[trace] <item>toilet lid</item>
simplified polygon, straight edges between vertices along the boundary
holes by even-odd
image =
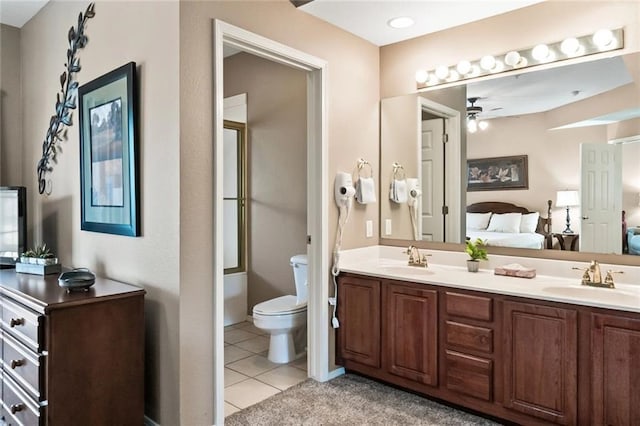
[[[256,313],[263,315],[280,315],[290,313],[296,313],[304,311],[307,309],[307,301],[297,305],[297,300],[296,296],[290,295],[286,295],[260,303],[254,306],[253,311]]]

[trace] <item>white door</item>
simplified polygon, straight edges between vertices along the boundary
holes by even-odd
[[[422,121],[421,142],[421,179],[422,197],[420,219],[422,240],[444,242],[444,228],[445,224],[442,209],[444,202],[444,145],[442,140],[444,131],[444,123],[442,118]]]
[[[580,251],[603,253],[613,253],[620,254],[622,250],[621,238],[622,180],[621,150],[619,145],[604,144],[592,144],[582,143],[581,148],[581,210]]]

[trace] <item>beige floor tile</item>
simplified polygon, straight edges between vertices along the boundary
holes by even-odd
[[[224,348],[224,359],[225,365],[253,355],[253,352],[248,351],[240,348],[234,345],[230,345],[225,347]]]
[[[253,325],[253,323],[247,322],[245,322],[240,328],[258,335],[268,335],[268,332],[265,331],[258,328]]]
[[[267,358],[259,355],[253,355],[253,356],[246,358],[240,360],[226,365],[227,368],[230,368],[249,377],[254,377],[279,366],[279,364],[270,362]]]
[[[278,367],[255,377],[255,379],[275,387],[281,390],[284,390],[301,382],[307,379],[307,373],[300,369],[285,364],[284,366]]]
[[[225,417],[226,417],[236,412],[240,411],[240,409],[229,403],[225,401],[224,408]]]
[[[249,377],[228,368],[224,368],[224,386],[227,387],[240,382],[249,378]]]
[[[264,336],[256,336],[253,338],[236,343],[236,346],[254,353],[259,353],[263,352],[269,348],[269,338]]]
[[[242,341],[256,337],[256,334],[255,334],[243,329],[233,329],[224,332],[224,341],[228,343],[235,344]]]
[[[233,405],[242,409],[246,408],[280,392],[277,388],[268,385],[254,379],[248,379],[225,389],[225,401]]]
[[[306,353],[304,356],[296,360],[295,360],[288,364],[294,367],[307,371],[307,358]]]

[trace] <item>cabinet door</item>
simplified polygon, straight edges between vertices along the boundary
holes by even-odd
[[[402,285],[389,283],[385,287],[385,304],[386,320],[383,328],[384,332],[386,368],[389,373],[427,385],[436,386],[438,382],[437,371],[438,348],[437,343],[437,291],[429,290],[420,285]]]
[[[591,403],[593,416],[592,424],[620,425],[640,425],[640,320],[608,315],[592,314],[592,366]]]
[[[577,405],[577,311],[525,303],[508,302],[504,303],[504,406],[557,424],[575,424]]]
[[[368,366],[380,368],[380,342],[381,338],[380,319],[380,281],[372,279],[365,279],[346,276],[342,276],[339,283],[338,314],[340,325],[338,329],[340,352],[341,359],[354,361]]]

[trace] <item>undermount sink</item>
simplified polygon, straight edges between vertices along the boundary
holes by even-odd
[[[579,298],[583,297],[592,298],[599,301],[615,303],[620,302],[627,303],[635,299],[640,301],[640,295],[636,292],[631,292],[614,288],[602,288],[583,286],[559,286],[553,287],[546,287],[542,289],[545,293],[552,295],[574,298]]]
[[[384,266],[380,267],[386,272],[393,274],[411,274],[427,275],[435,273],[424,267],[411,266],[405,265],[407,266]]]

